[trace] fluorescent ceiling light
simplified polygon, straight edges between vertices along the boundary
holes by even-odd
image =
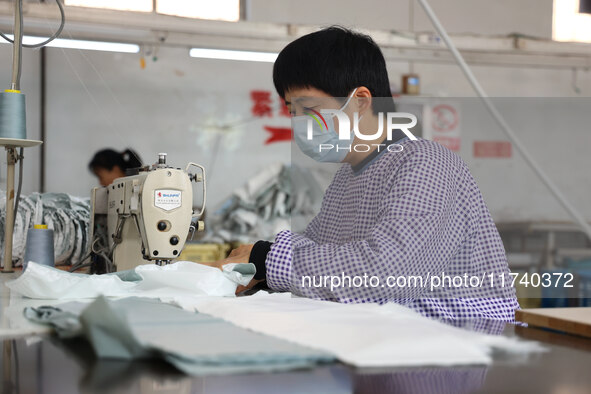
[[[128,53],[138,53],[140,49],[139,45],[135,44],[121,43],[110,42],[64,39],[57,39],[46,45],[49,47],[55,47],[77,49],[81,49],[101,51],[119,52]]]
[[[140,49],[139,45],[135,44],[121,43],[97,41],[78,40],[70,39],[63,39],[57,38],[45,46],[49,47],[53,47],[88,50],[130,53],[138,53]],[[47,39],[47,37],[25,36],[23,38],[23,44],[34,44],[39,43]],[[13,40],[13,35],[6,35]],[[0,40],[0,42],[5,42],[4,40]]]
[[[65,0],[65,6],[77,6],[97,8],[110,9],[129,11],[152,12],[153,10],[153,0]]]
[[[190,56],[198,58],[218,59],[231,60],[250,61],[267,62],[274,62],[278,55],[277,53],[248,51],[228,50],[215,49],[197,48],[192,48],[190,51]]]

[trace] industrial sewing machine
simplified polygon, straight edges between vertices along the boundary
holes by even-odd
[[[189,163],[185,170],[166,165],[166,153],[160,153],[157,164],[136,169],[134,174],[116,179],[110,186],[93,188],[91,200],[91,251],[92,257],[91,272],[99,273],[132,269],[139,265],[154,262],[159,265],[166,264],[179,256],[189,235],[204,229],[204,224],[200,219],[204,211],[206,196],[205,169],[196,163]],[[203,197],[202,207],[199,213],[194,216],[192,182],[202,183]],[[200,169],[197,174],[188,173],[191,168]]]

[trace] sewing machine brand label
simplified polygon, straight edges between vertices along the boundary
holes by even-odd
[[[182,192],[177,190],[161,189],[155,190],[154,201],[154,205],[159,208],[169,211],[178,208],[182,205]]]

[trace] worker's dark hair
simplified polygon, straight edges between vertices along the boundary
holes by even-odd
[[[116,165],[124,172],[128,169],[140,167],[143,165],[138,154],[134,151],[130,149],[127,149],[122,152],[119,152],[112,149],[104,149],[97,152],[93,157],[88,166],[91,171],[94,171],[98,168],[103,168],[111,171]]]
[[[384,57],[380,49],[370,36],[356,32],[340,26],[332,26],[301,37],[286,46],[279,54],[273,69],[273,82],[278,93],[283,99],[287,90],[295,88],[315,88],[321,90],[334,97],[348,97],[354,88],[364,86],[368,88],[374,98],[381,98],[373,101],[373,112],[393,112],[395,108],[392,96]]]

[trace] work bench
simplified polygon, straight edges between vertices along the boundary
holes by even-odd
[[[469,393],[526,392],[539,393],[588,393],[591,387],[591,339],[507,324],[502,335],[539,341],[548,351],[526,355],[518,354],[494,354],[492,365],[459,366],[446,368],[429,366],[409,368],[381,369],[356,369],[340,363],[319,366],[313,369],[276,373],[225,375],[194,377],[185,375],[164,362],[155,360],[129,362],[117,360],[96,359],[88,343],[79,339],[63,341],[53,337],[45,327],[23,330],[14,329],[5,315],[10,305],[10,293],[4,282],[18,274],[0,275],[2,311],[0,318],[0,333],[2,344],[3,393],[124,393],[277,393]]]

